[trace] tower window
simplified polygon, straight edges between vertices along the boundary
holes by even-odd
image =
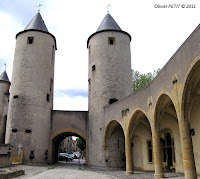
[[[31,151],[29,157],[30,159],[34,159],[34,151]]]
[[[88,83],[89,87],[88,86],[90,92],[91,88],[91,81],[92,80],[88,79]]]
[[[118,148],[119,149],[120,144],[119,143],[119,139],[117,140]]]
[[[109,37],[108,40],[108,44],[111,45],[115,44],[115,38],[113,37]]]
[[[92,67],[92,71],[95,71],[96,68],[94,64]]]
[[[12,129],[12,132],[15,133],[19,130],[16,129]]]
[[[3,144],[5,144],[5,140],[6,130],[7,119],[7,115],[5,115],[4,118],[4,127],[3,132],[4,130],[3,139]]]
[[[18,97],[18,95],[14,95],[13,98],[13,99],[17,99]]]
[[[52,90],[53,86],[53,79],[51,77],[50,82],[50,92]]]
[[[114,103],[118,101],[119,100],[115,98],[111,98],[109,101],[109,105],[110,104]]]
[[[34,37],[28,37],[27,42],[27,44],[33,44],[34,40]]]
[[[50,101],[50,95],[48,93],[46,96],[46,100],[49,101]]]
[[[25,132],[26,133],[31,133],[31,130],[30,129],[26,129]]]

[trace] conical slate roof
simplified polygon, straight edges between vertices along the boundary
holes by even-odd
[[[28,31],[38,31],[46,33],[52,36],[55,42],[55,48],[57,51],[56,39],[53,34],[50,33],[47,28],[44,22],[40,13],[38,11],[36,14],[25,29],[25,30],[22,31],[16,34],[16,39],[18,36],[19,35]]]
[[[116,30],[121,31],[121,29],[114,19],[113,18],[108,12],[107,14],[104,18],[99,27],[97,30],[97,32],[107,30]]]
[[[47,32],[48,32],[48,30],[44,22],[40,13],[38,12],[33,18],[26,28],[24,29],[27,30],[31,30],[31,29],[44,31]]]
[[[91,37],[99,33],[107,31],[116,31],[122,33],[123,33],[129,36],[131,42],[131,38],[130,34],[129,34],[126,32],[122,30],[121,29],[119,26],[113,18],[109,13],[107,13],[100,25],[96,32],[89,36],[89,37],[87,41],[87,48]]]
[[[5,71],[1,74],[0,78],[0,82],[1,81],[9,82],[10,83],[8,76],[7,75],[6,71]]]

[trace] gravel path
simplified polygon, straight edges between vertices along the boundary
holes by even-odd
[[[83,160],[78,162],[78,160],[74,160],[73,162],[67,162],[69,163],[61,162],[56,165],[37,166],[17,165],[12,167],[12,168],[17,169],[24,169],[25,171],[25,175],[17,177],[17,179],[29,179],[27,178],[36,179],[130,179],[128,178],[135,179],[152,179],[154,173],[152,172],[141,172],[137,171],[132,175],[126,175],[125,171],[121,170],[111,170],[95,169],[88,167],[83,164],[84,162]],[[184,179],[184,178],[183,174],[179,174],[171,172],[166,172],[164,177],[175,179]]]

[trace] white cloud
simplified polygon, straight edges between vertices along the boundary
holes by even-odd
[[[7,70],[10,80],[11,78],[12,66],[14,54],[15,44],[15,39],[16,33],[21,27],[15,20],[13,17],[6,13],[0,12],[1,26],[2,27],[0,30],[0,37],[1,41],[0,46],[1,51],[0,54],[0,70],[2,71],[4,68],[4,63],[6,63],[8,67]]]
[[[85,98],[79,96],[74,98],[71,98],[67,96],[63,96],[61,97],[55,97],[54,100],[54,110],[71,110],[86,111],[88,110],[88,106],[85,104],[88,104],[88,100],[89,99]]]

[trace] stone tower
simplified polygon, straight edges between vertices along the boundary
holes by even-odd
[[[53,94],[54,72],[54,64],[56,45],[56,39],[52,34],[48,32],[47,28],[39,12],[33,17],[33,18],[24,31],[19,32],[16,36],[16,45],[13,66],[12,79],[12,83],[8,113],[6,136],[6,143],[10,143],[14,149],[14,153],[19,153],[19,149],[23,148],[24,151],[23,156],[23,163],[46,163],[47,161],[49,141],[51,125],[51,114],[53,107]]]
[[[7,118],[8,102],[9,94],[10,82],[6,72],[5,70],[1,75],[0,78],[0,145],[5,143],[5,139],[6,123]]]
[[[122,30],[109,13],[105,17],[97,30],[97,31],[88,38],[87,46],[89,51],[89,80],[88,78],[89,86],[89,141],[89,165],[98,166],[105,166],[105,161],[103,151],[103,138],[105,129],[104,126],[104,106],[109,105],[115,102],[124,98],[132,93],[131,61],[130,46],[131,36],[126,32]]]

